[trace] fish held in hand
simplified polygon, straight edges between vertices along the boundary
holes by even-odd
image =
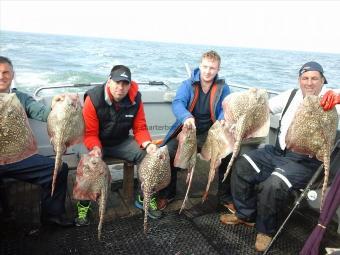
[[[141,188],[143,193],[144,221],[144,232],[147,233],[147,217],[149,208],[149,204],[151,199],[151,195],[168,186],[171,177],[170,160],[169,154],[167,146],[162,147],[157,149],[156,153],[147,154],[144,158],[140,164],[138,170],[138,174],[141,184]]]
[[[0,93],[0,165],[8,164],[17,162],[27,158],[37,153],[37,146],[36,141],[34,138],[33,133],[29,125],[28,119],[25,111],[16,95],[13,93]]]
[[[333,109],[329,111],[324,111],[320,104],[320,97],[310,95],[305,97],[302,103],[297,110],[293,120],[288,130],[286,137],[286,147],[292,151],[298,153],[309,155],[310,157],[314,157],[314,156],[324,164],[324,171],[325,171],[321,197],[320,210],[322,208],[324,197],[328,182],[330,165],[330,155],[335,140],[338,121],[338,115],[336,109]]]
[[[244,92],[238,92],[228,95],[224,100],[222,104],[223,110],[224,110],[225,124],[227,128],[227,138],[232,146],[232,157],[228,165],[223,181],[225,180],[240,150],[241,143],[248,138],[263,137],[268,135],[270,125],[268,97],[267,91],[263,89],[252,88]]]
[[[111,182],[111,177],[108,166],[106,164],[100,157],[88,155],[83,155],[77,167],[76,179],[73,190],[73,195],[74,199],[81,200],[90,200],[98,202],[99,206],[99,214],[98,235],[98,239],[102,238],[101,237],[102,225],[103,224],[108,195],[109,190],[109,186]]]
[[[174,161],[174,166],[177,167],[184,169],[188,169],[190,162],[191,158],[195,155],[196,157],[196,153],[194,154],[195,151],[197,152],[197,146],[196,129],[191,129],[184,127],[183,127],[181,131],[177,136],[178,143],[178,147],[176,153]]]
[[[188,195],[190,190],[194,172],[196,163],[197,151],[197,144],[196,129],[192,128],[188,128],[184,126],[181,131],[177,136],[178,142],[178,146],[175,157],[174,162],[174,166],[177,167],[188,170],[186,181],[187,185],[187,190],[179,213],[181,213],[184,208],[186,203],[188,199]]]
[[[82,142],[83,137],[85,128],[84,122],[82,114],[82,109],[78,95],[66,94],[64,99],[56,102],[53,108],[48,117],[47,122],[47,131],[56,154],[55,161],[55,166],[53,176],[52,187],[52,191],[51,195],[53,195],[57,175],[62,163],[62,156],[66,151],[67,147]]]
[[[207,161],[210,160],[210,167],[207,186],[205,191],[203,195],[203,203],[207,198],[211,183],[213,180],[217,169],[221,163],[221,160],[228,155],[231,151],[230,141],[227,140],[226,131],[225,126],[220,123],[220,121],[216,121],[209,129],[207,138],[201,150],[200,154],[200,158]]]

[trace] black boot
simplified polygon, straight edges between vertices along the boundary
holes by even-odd
[[[57,215],[53,215],[45,213],[42,213],[41,218],[41,224],[44,225],[54,225],[62,227],[69,227],[74,226],[74,224],[73,220],[68,219],[65,214]]]

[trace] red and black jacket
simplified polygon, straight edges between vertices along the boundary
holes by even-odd
[[[86,128],[84,140],[85,145],[88,149],[92,149],[95,146],[103,147],[104,146],[113,146],[122,142],[128,138],[130,129],[131,131],[132,128],[136,142],[140,145],[146,141],[150,141],[151,139],[146,123],[144,109],[140,93],[138,90],[138,85],[132,81],[130,89],[126,98],[125,98],[118,104],[114,102],[111,105],[106,102],[105,97],[105,85],[98,86],[86,92],[83,113]]]

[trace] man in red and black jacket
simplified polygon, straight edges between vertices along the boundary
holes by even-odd
[[[131,162],[138,163],[142,161],[146,153],[154,153],[157,149],[156,145],[151,143],[151,137],[147,128],[143,104],[137,83],[131,80],[131,73],[129,68],[123,65],[117,65],[112,68],[109,78],[105,84],[96,87],[86,92],[83,111],[83,115],[86,127],[84,141],[85,146],[90,150],[89,154],[96,155],[101,157],[105,155],[126,160]],[[77,204],[78,208],[78,217],[75,225],[80,226],[88,225],[89,221],[87,217],[87,212],[90,206],[89,201],[82,201]],[[157,218],[161,217],[161,211],[157,210],[156,201],[154,197],[150,204],[151,209],[148,216],[152,218]],[[140,194],[134,203],[136,207],[143,209],[143,201]],[[129,133],[132,128],[133,137]]]

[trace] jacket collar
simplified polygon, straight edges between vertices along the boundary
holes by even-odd
[[[131,81],[131,85],[127,96],[129,100],[131,105],[135,104],[135,99],[137,95],[138,89],[138,85],[135,81]],[[106,103],[111,106],[112,104],[111,96],[109,95],[107,90],[108,82],[105,84],[104,91],[104,95]],[[126,102],[125,98],[120,102]]]

